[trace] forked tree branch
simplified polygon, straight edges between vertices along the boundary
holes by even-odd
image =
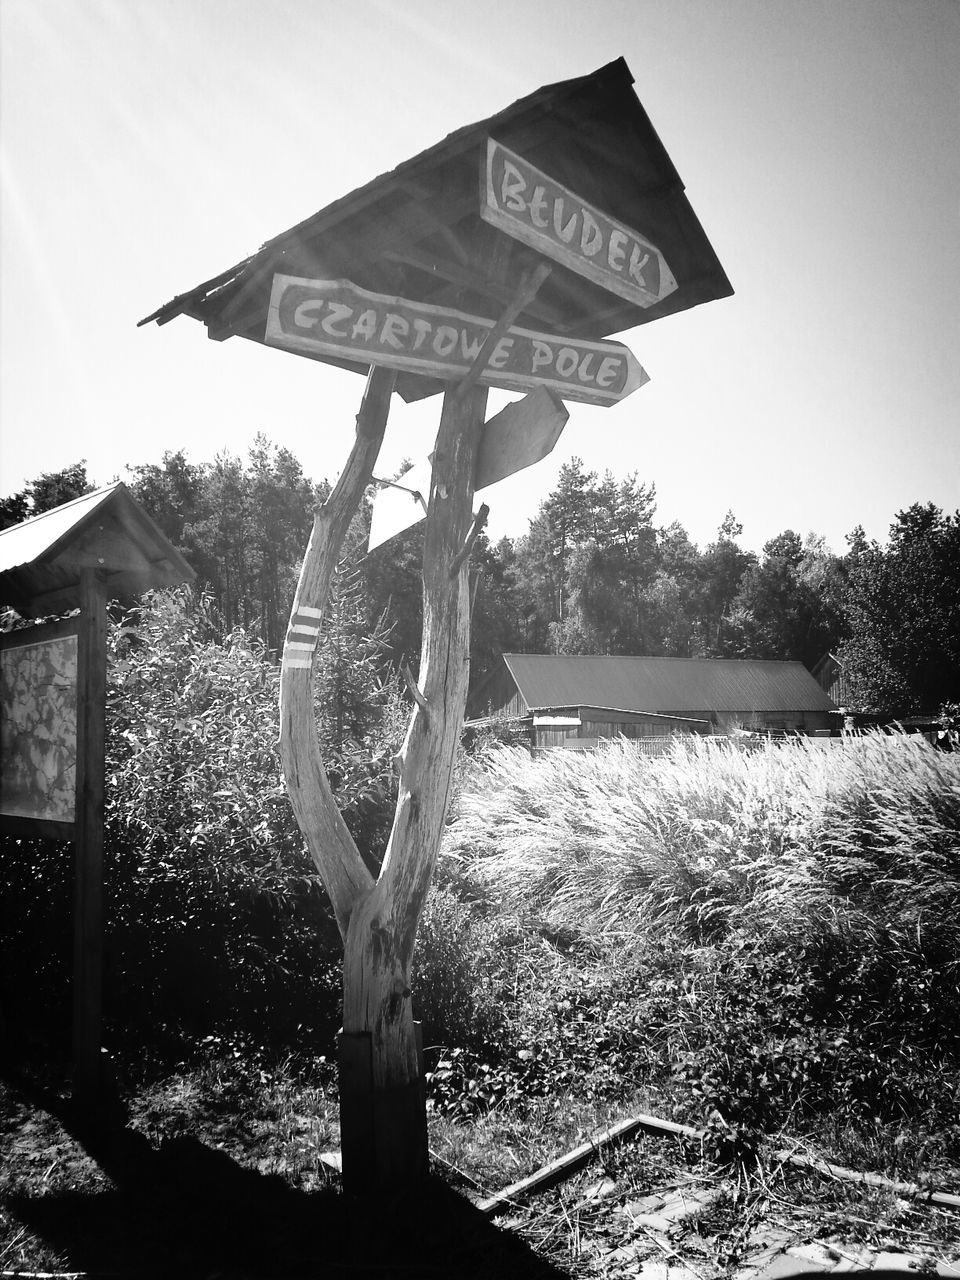
[[[396,373],[376,366],[370,373],[357,421],[356,440],[338,482],[317,515],[300,574],[283,651],[280,700],[280,753],[288,794],[312,858],[327,888],[342,936],[346,937],[348,922],[358,899],[371,891],[374,882],[339,811],[323,766],[316,730],[313,695],[313,668],[322,617],[344,537],[370,479],[382,442]]]

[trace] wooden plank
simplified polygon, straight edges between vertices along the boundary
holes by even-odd
[[[480,214],[483,220],[620,297],[644,307],[654,306],[677,289],[677,282],[661,251],[645,237],[580,197],[515,153],[490,137],[486,149]]]
[[[484,425],[477,464],[476,487],[481,490],[540,461],[552,451],[569,418],[569,412],[559,398],[545,388],[538,388],[523,398],[508,405]]]
[[[75,843],[75,900],[73,978],[73,1056],[75,1097],[82,1102],[95,1102],[101,1087],[100,1045],[102,998],[103,905],[103,858],[106,662],[106,610],[103,584],[95,570],[86,569],[81,576],[81,608],[78,641],[77,796]]]
[[[63,842],[73,842],[75,834],[75,823],[0,814],[0,834],[23,839],[45,838]]]
[[[368,1189],[372,1180],[371,1172],[376,1166],[371,1049],[370,1032],[348,1033],[341,1031],[337,1038],[338,1049],[341,1156],[341,1169],[345,1184],[353,1191]]]
[[[541,387],[523,398],[508,405],[484,425],[478,456],[475,485],[478,492],[546,457],[555,445],[569,417],[568,410],[556,396]],[[373,499],[368,545],[369,553],[400,533],[413,527],[425,518],[431,471],[430,460],[421,460],[394,484],[386,482]]]
[[[479,1211],[491,1216],[504,1212],[514,1203],[532,1192],[544,1190],[584,1167],[607,1147],[627,1140],[641,1132],[662,1136],[672,1136],[694,1141],[702,1141],[706,1131],[643,1114],[617,1123],[523,1179],[513,1184],[477,1205]]]
[[[431,464],[426,458],[407,471],[395,484],[386,483],[374,496],[368,542],[368,553],[398,534],[414,526],[426,517],[431,475]]]
[[[346,281],[311,280],[279,274],[275,275],[265,333],[266,343],[306,355],[332,355],[451,381],[460,381],[467,375],[495,321],[465,313],[368,292]],[[478,380],[483,384],[524,391],[544,386],[563,398],[599,405],[617,404],[650,379],[624,344],[567,338],[512,327],[499,340]]]
[[[462,289],[468,289],[480,296],[494,299],[503,306],[509,305],[515,291],[509,283],[495,283],[475,266],[463,266],[424,248],[388,252],[383,255],[386,260],[409,267]],[[525,312],[541,323],[563,325],[565,315],[559,308],[543,303],[539,296],[526,305]],[[424,297],[421,301],[430,302]]]

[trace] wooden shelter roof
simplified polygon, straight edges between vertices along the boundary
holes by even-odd
[[[80,497],[0,532],[0,601],[27,617],[35,617],[80,607],[80,576],[84,569],[95,569],[104,575],[108,595],[115,597],[194,580],[194,571],[128,491],[122,481]]]
[[[540,258],[534,251],[481,220],[481,174],[487,137],[495,138],[577,194],[648,238],[661,250],[678,283],[677,290],[649,309],[618,297],[559,264],[516,324],[551,333],[597,339],[734,292],[686,196],[679,176],[632,87],[634,79],[622,57],[589,75],[544,87],[492,117],[470,125],[266,242],[257,253],[166,303],[140,322],[163,324],[183,313],[206,324],[210,338],[221,340],[236,335],[262,342],[274,272],[318,279],[346,279],[370,291],[448,307],[497,320],[524,271]],[[442,390],[442,383],[409,372],[398,377],[397,390],[408,401]],[[364,373],[368,366],[319,355],[311,356]]]
[[[502,658],[528,709],[586,706],[634,712],[713,712],[722,713],[763,712],[836,711],[835,704],[799,661],[612,656],[506,654]]]

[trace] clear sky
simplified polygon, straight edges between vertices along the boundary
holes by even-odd
[[[490,0],[478,6],[426,0],[0,0],[0,170],[2,177],[0,293],[0,491],[8,495],[36,476],[83,459],[98,485],[180,447],[197,463],[226,450],[243,455],[258,430],[295,453],[312,479],[335,478],[346,456],[363,383],[360,377],[239,339],[217,344],[189,319],[137,330],[135,322],[162,303],[231,265],[273,236],[460,127],[492,114],[542,85],[589,72],[621,55],[736,291],[734,296],[640,328],[624,337],[652,380],[616,408],[571,405],[571,419],[551,459],[490,491],[491,535],[521,533],[568,457],[657,485],[659,523],[680,520],[701,545],[711,540],[728,508],[744,523],[743,544],[756,549],[784,528],[821,533],[838,552],[854,524],[882,540],[896,511],[918,500],[960,506],[960,2],[949,0]],[[395,398],[381,472],[429,451],[441,404],[436,397],[411,408]]]

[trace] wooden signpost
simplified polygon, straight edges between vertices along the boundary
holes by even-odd
[[[487,144],[480,215],[485,221],[613,293],[644,307],[654,306],[677,289],[677,283],[660,250],[645,237],[580,198],[526,160],[491,138]]]
[[[648,378],[625,345],[597,338],[651,319],[733,292],[683,193],[683,185],[631,89],[629,71],[620,59],[592,75],[545,88],[477,126],[469,127],[265,243],[259,253],[171,300],[140,323],[190,314],[218,341],[235,335],[369,374],[352,452],[340,480],[317,516],[301,571],[282,660],[280,747],[288,793],[312,858],[327,887],[344,942],[344,1022],[340,1044],[342,1168],[347,1191],[415,1192],[428,1163],[423,1071],[411,1006],[410,970],[419,918],[437,858],[466,699],[469,638],[468,561],[487,509],[473,516],[474,490],[545,456],[563,425],[566,410],[544,396],[606,406],[620,403]],[[405,673],[414,708],[401,752],[398,802],[380,875],[374,880],[351,838],[322,766],[314,719],[313,666],[332,576],[348,526],[371,480],[394,387],[408,401],[446,387],[433,462],[406,476],[379,540],[426,512],[423,564],[423,636],[419,674]],[[483,427],[487,386],[536,393]],[[537,155],[564,155],[569,189],[498,139]],[[614,190],[624,222],[574,192]]]
[[[314,280],[277,274],[274,278],[265,330],[266,343],[304,354],[326,354],[456,382],[468,376],[495,322],[454,310],[371,293],[345,281]],[[627,347],[620,343],[558,337],[510,326],[496,342],[476,377],[482,384],[523,391],[545,387],[565,399],[601,405],[617,404],[650,379]]]
[[[485,423],[481,436],[474,487],[479,492],[507,477],[540,461],[552,451],[569,417],[563,402],[550,392],[540,389],[508,405]],[[424,460],[416,464],[395,483],[381,482],[383,486],[375,497],[372,506],[368,551],[372,551],[399,533],[414,526],[426,516],[432,462]]]
[[[369,362],[370,372],[353,449],[339,481],[318,515],[302,567],[281,666],[281,756],[288,793],[312,856],[328,889],[344,943],[343,1026],[340,1041],[341,1158],[345,1187],[353,1192],[415,1185],[427,1175],[428,1156],[422,1051],[412,1014],[410,977],[417,927],[437,859],[467,694],[470,618],[469,555],[488,513],[471,514],[481,455],[487,384],[538,391],[532,402],[491,423],[485,469],[492,483],[551,448],[568,415],[551,393],[593,404],[616,404],[648,379],[628,349],[617,343],[558,338],[512,326],[551,273],[543,262],[523,278],[498,321],[362,290],[351,283],[274,275],[265,327],[265,342],[304,354],[331,354]],[[323,768],[314,724],[312,672],[324,607],[344,535],[373,474],[398,369],[448,381],[429,481],[423,559],[423,637],[419,679],[406,673],[414,710],[399,758],[399,791],[395,816],[380,874],[374,881],[348,832]],[[540,439],[519,447],[512,436],[538,421]]]

